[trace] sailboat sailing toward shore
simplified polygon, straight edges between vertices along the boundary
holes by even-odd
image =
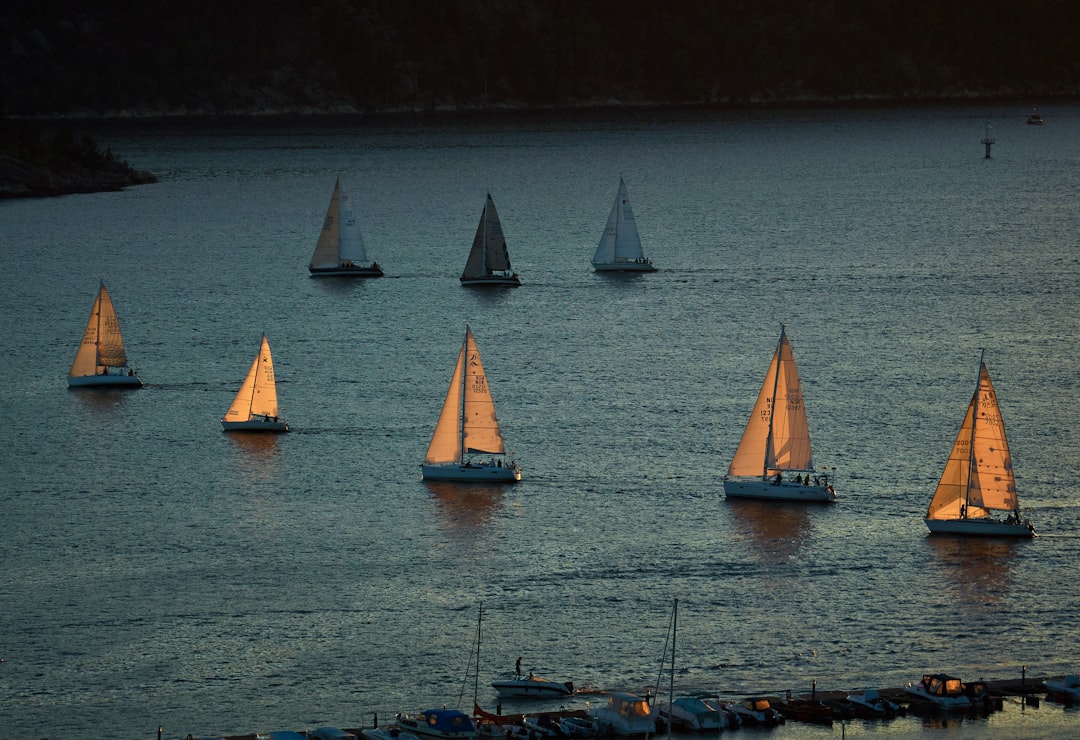
[[[790,343],[783,325],[779,341],[755,405],[724,480],[724,488],[726,496],[806,502],[833,502],[837,497],[827,473],[815,474],[807,417],[799,377]]]
[[[651,272],[657,269],[649,259],[645,258],[640,237],[623,178],[620,177],[619,188],[605,228],[591,262],[596,271],[643,272]]]
[[[275,378],[272,358],[267,338],[263,334],[259,352],[252,364],[239,391],[221,422],[225,431],[288,432],[289,428],[287,422],[279,417]]]
[[[471,249],[464,269],[460,279],[461,285],[472,286],[518,286],[522,283],[511,266],[506,242],[500,220],[490,193],[488,193]]]
[[[336,180],[335,185],[316,247],[309,266],[312,276],[380,277],[384,274],[377,262],[368,263],[366,249],[348,193],[340,187],[340,180]]]
[[[982,354],[980,358],[979,379],[934,496],[928,508],[925,521],[931,533],[940,533],[1008,537],[1033,537],[1035,529],[1029,520],[1021,520],[1011,456],[995,391]],[[1004,521],[992,518],[992,511],[1006,511],[1011,512]]]
[[[109,294],[103,282],[101,282],[81,343],[69,372],[68,383],[70,387],[108,386],[113,387],[137,387],[142,385],[142,381],[128,365],[123,341],[116,313]]]
[[[422,466],[422,477],[427,480],[513,482],[521,480],[521,473],[515,460],[507,459],[491,393],[471,326],[467,326],[466,335],[460,351],[447,395]]]

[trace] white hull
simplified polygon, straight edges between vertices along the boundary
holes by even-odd
[[[68,387],[138,387],[142,385],[142,381],[137,375],[131,374],[103,374],[79,376],[68,376]]]
[[[421,466],[423,479],[437,481],[503,482],[515,482],[521,480],[521,471],[514,464],[499,466],[487,463],[479,464],[443,464],[431,465],[425,464]]]
[[[658,270],[649,260],[639,262],[635,262],[631,261],[602,263],[592,262],[594,270],[598,272],[653,272]]]
[[[248,420],[235,422],[222,420],[223,431],[243,431],[266,432],[272,432],[276,433],[290,431],[287,422],[283,420],[272,420],[260,418],[253,418]]]
[[[572,686],[567,684],[550,681],[541,681],[525,679],[516,680],[496,681],[491,684],[500,698],[535,698],[539,699],[556,698],[568,696],[573,693]]]
[[[1029,522],[1011,523],[989,519],[968,519],[946,520],[924,519],[932,534],[948,534],[993,537],[1022,537],[1029,538],[1034,536],[1034,530]]]
[[[759,479],[724,479],[724,489],[726,497],[762,499],[813,503],[828,503],[836,501],[836,494],[830,487],[815,485],[807,486],[799,483],[785,481],[779,484]]]
[[[912,696],[917,697],[933,704],[941,709],[948,710],[956,710],[967,709],[971,707],[971,700],[966,696],[942,696],[930,694],[916,686],[917,687],[906,687],[905,692]]]
[[[1050,680],[1044,681],[1044,685],[1048,692],[1055,695],[1066,697],[1071,701],[1080,701],[1080,679],[1075,675],[1065,676],[1063,680]]]

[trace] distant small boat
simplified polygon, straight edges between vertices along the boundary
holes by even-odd
[[[384,273],[376,262],[368,263],[366,249],[348,193],[341,188],[337,179],[326,214],[322,230],[309,266],[312,276],[381,277]]]
[[[68,383],[70,387],[108,386],[113,387],[137,387],[142,385],[142,381],[128,363],[117,315],[106,287],[101,283],[81,343],[69,372]]]
[[[574,690],[572,682],[556,682],[530,674],[526,675],[517,674],[514,678],[493,681],[491,685],[501,698],[535,698],[539,699],[558,698],[571,695]]]
[[[430,709],[414,715],[400,715],[396,721],[399,728],[404,731],[413,733],[423,740],[473,740],[476,736],[476,729],[470,717],[459,710],[447,709]]]
[[[790,343],[782,326],[779,340],[754,407],[724,479],[725,496],[805,502],[835,502],[836,495],[827,473],[815,474],[806,411],[799,377]]]
[[[273,363],[267,337],[263,335],[259,351],[248,372],[239,391],[221,422],[225,431],[288,432],[288,423],[279,417],[279,412]]]
[[[488,193],[471,249],[464,269],[460,279],[461,284],[467,286],[519,286],[521,282],[516,272],[512,270],[506,242],[500,220],[490,193]]]
[[[1037,108],[1033,108],[1033,112],[1027,117],[1026,123],[1029,125],[1043,125],[1044,121],[1043,117],[1038,113]]]
[[[466,335],[459,353],[449,388],[421,469],[425,480],[462,481],[514,482],[521,480],[521,471],[513,459],[506,459],[505,447],[500,430],[490,389],[471,326],[467,325]]]
[[[943,674],[926,674],[919,683],[905,687],[905,693],[931,703],[938,708],[949,710],[969,708],[972,703],[965,689],[963,682],[958,678]]]
[[[1080,701],[1080,676],[1074,675],[1066,675],[1060,680],[1053,679],[1044,681],[1044,685],[1048,692],[1053,695],[1066,698],[1071,702],[1075,702]]]
[[[644,255],[640,237],[623,178],[620,177],[618,191],[605,228],[591,262],[596,271],[641,272],[651,272],[657,269]]]
[[[1006,537],[1034,537],[1034,527],[1029,520],[1021,520],[1011,456],[995,391],[985,364],[981,355],[978,381],[933,498],[926,513],[925,522],[932,533]],[[994,519],[991,514],[994,510],[1011,512],[1005,520]]]

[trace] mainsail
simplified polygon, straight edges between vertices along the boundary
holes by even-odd
[[[791,346],[783,326],[780,338],[753,410],[727,472],[728,476],[771,476],[780,471],[810,471],[814,470],[808,424],[800,382]]]
[[[339,267],[346,263],[361,265],[368,262],[365,245],[348,193],[340,187],[340,180],[337,179],[326,214],[322,231],[319,237],[310,265],[314,269],[323,269]]]
[[[466,278],[487,276],[497,271],[512,271],[506,242],[498,215],[490,193],[488,193],[477,230],[462,276]]]
[[[505,454],[504,444],[500,432],[493,401],[471,326],[467,326],[466,336],[458,356],[450,386],[433,436],[425,457],[425,464],[460,463],[467,454]]]
[[[279,413],[272,357],[267,338],[263,335],[259,353],[253,362],[240,389],[223,419],[229,422],[247,421],[254,416],[277,417]]]
[[[1014,474],[1003,422],[998,405],[995,391],[985,364],[980,360],[979,381],[968,407],[945,468],[927,512],[927,519],[945,520],[988,517],[991,510],[1015,511],[1018,507]]]
[[[100,369],[122,367],[128,365],[122,337],[116,313],[109,294],[102,281],[79,348],[69,373],[72,377],[96,375]]]
[[[641,241],[623,178],[620,177],[619,188],[604,231],[593,257],[593,263],[627,262],[644,259]]]

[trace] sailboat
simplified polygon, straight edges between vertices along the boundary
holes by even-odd
[[[782,326],[779,341],[753,410],[724,480],[725,494],[729,497],[737,497],[807,502],[833,502],[837,497],[827,474],[815,475],[808,424],[799,377],[790,343]]]
[[[272,357],[267,338],[263,334],[259,352],[252,364],[237,395],[221,421],[224,431],[242,431],[285,432],[290,431],[287,422],[279,417],[279,413]]]
[[[657,269],[649,259],[645,258],[639,234],[623,178],[620,177],[619,188],[604,231],[591,262],[596,271],[651,272]]]
[[[316,247],[309,266],[312,276],[382,277],[384,273],[376,262],[368,263],[365,245],[348,193],[340,187],[340,178],[335,185]]]
[[[137,387],[142,385],[142,381],[128,365],[123,341],[116,313],[109,294],[103,282],[101,282],[81,343],[69,372],[68,385],[72,387],[104,386],[115,387]]]
[[[506,482],[520,481],[521,473],[515,460],[507,459],[491,393],[471,326],[467,326],[466,335],[460,351],[446,398],[422,466],[422,477],[428,480]]]
[[[471,249],[464,269],[460,279],[461,285],[472,286],[518,286],[522,283],[511,266],[506,243],[501,224],[490,193],[488,193]]]
[[[994,388],[984,361],[984,352],[980,358],[978,382],[933,498],[926,513],[925,522],[932,533],[1012,537],[1033,537],[1035,532],[1030,520],[1021,520],[1011,457],[1005,431]],[[995,511],[1011,512],[1005,520],[994,519],[991,515]]]

